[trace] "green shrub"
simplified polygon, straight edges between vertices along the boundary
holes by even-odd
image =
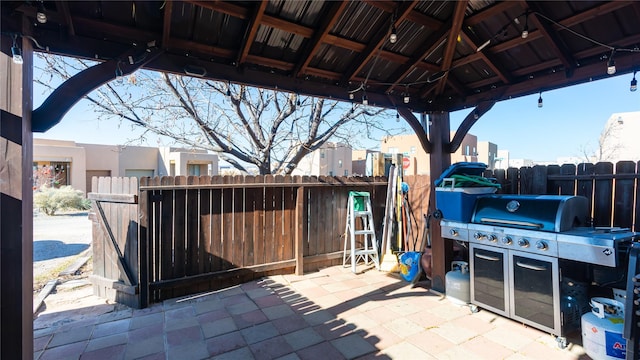
[[[82,191],[73,189],[71,186],[61,186],[60,188],[42,187],[34,193],[34,205],[43,212],[48,215],[54,215],[57,211],[74,209],[79,210],[86,210],[90,208],[90,201],[84,197]]]

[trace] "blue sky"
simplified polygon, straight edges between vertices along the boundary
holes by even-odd
[[[606,122],[613,113],[640,111],[640,91],[630,92],[629,85],[632,75],[626,74],[554,91],[542,92],[544,105],[541,109],[537,107],[538,94],[500,102],[478,120],[469,132],[477,136],[479,141],[489,141],[497,144],[500,150],[509,150],[511,159],[523,158],[538,161],[554,161],[559,157],[580,156],[583,148],[595,149],[600,134]],[[98,121],[84,102],[79,102],[63,119],[60,123],[45,133],[33,134],[37,138],[68,140],[84,143],[109,144],[115,145],[124,143],[137,137],[141,131],[127,123],[120,123],[119,118],[112,121]],[[451,117],[451,127],[454,131],[469,111],[452,112]],[[168,142],[152,137],[144,145],[151,146],[168,145]],[[41,92],[34,90],[34,103],[36,107],[44,100]],[[379,144],[371,144],[370,148],[379,148]]]

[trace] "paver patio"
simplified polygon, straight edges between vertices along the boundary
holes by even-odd
[[[468,306],[460,306],[420,285],[413,288],[396,274],[358,267],[362,272],[354,275],[348,267],[336,266],[302,276],[287,275],[270,277],[223,290],[168,300],[145,309],[127,309],[116,311],[82,308],[40,315],[34,322],[34,359],[338,359],[588,359],[580,345],[579,333],[569,337],[568,348],[559,349],[553,336],[484,310],[472,314]]]

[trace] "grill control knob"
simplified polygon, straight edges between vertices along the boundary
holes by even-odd
[[[529,242],[526,238],[522,238],[518,240],[518,245],[522,247],[529,247]]]
[[[455,229],[450,229],[450,235],[455,236],[453,237],[457,237],[459,234],[459,232]]]
[[[497,238],[496,235],[491,234],[491,235],[488,236],[488,240],[491,242],[495,242],[493,243],[497,242]]]
[[[542,251],[548,250],[548,244],[546,242],[542,241],[537,241],[536,246],[537,249],[540,250],[544,250]]]
[[[483,234],[479,232],[475,232],[477,233],[474,233],[474,238],[477,240],[482,240],[487,237]]]
[[[502,243],[505,245],[511,245],[512,243],[513,242],[511,237],[510,236],[506,236],[502,238]]]

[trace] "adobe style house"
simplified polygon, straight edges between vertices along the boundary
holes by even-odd
[[[127,177],[161,176],[218,175],[218,156],[203,151],[169,147],[157,148],[153,147],[87,144],[70,141],[42,139],[34,139],[33,152],[34,186],[38,182],[38,177],[46,173],[47,177],[55,181],[55,185],[69,185],[86,193],[90,191],[91,177],[96,176]]]

